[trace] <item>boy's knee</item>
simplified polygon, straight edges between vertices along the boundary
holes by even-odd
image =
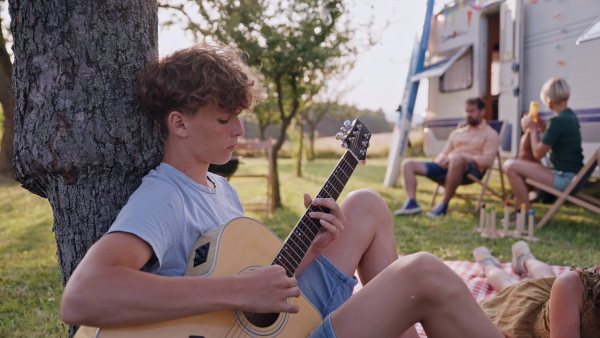
[[[404,265],[402,269],[398,269],[397,272],[403,274],[409,274],[411,279],[415,282],[423,292],[420,296],[426,298],[431,296],[436,297],[442,294],[446,294],[452,291],[451,282],[449,284],[448,273],[456,274],[450,270],[444,262],[434,255],[428,252],[419,252],[414,254],[409,255],[410,259],[408,264],[403,264],[398,261],[394,263]]]
[[[379,193],[374,190],[370,188],[364,188],[352,191],[348,194],[344,200],[346,204],[354,202],[355,203],[359,203],[364,205],[373,204],[371,203],[379,204],[383,202],[385,205],[385,202]]]
[[[439,268],[444,264],[441,260],[434,255],[428,252],[419,252],[406,256],[404,260],[396,261],[394,264],[401,268],[395,271],[400,274],[409,274],[413,280],[422,285],[426,286],[437,278],[430,278],[434,277]]]

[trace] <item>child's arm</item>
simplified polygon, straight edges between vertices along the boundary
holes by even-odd
[[[551,290],[549,305],[550,329],[550,338],[576,338],[580,337],[580,326],[581,316],[583,309],[583,299],[584,287],[578,272],[572,271],[560,275],[555,281]]]

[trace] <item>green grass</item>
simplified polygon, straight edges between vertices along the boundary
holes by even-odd
[[[67,328],[61,323],[58,313],[62,289],[56,255],[56,247],[52,231],[52,213],[47,201],[25,191],[15,182],[0,181],[0,337],[67,337]],[[471,249],[484,244],[503,261],[510,261],[510,247],[514,239],[483,240],[475,230],[478,225],[479,214],[472,211],[473,206],[455,198],[451,203],[450,215],[440,219],[429,219],[422,214],[405,217],[394,217],[395,234],[399,253],[407,254],[425,250],[445,260],[472,260]],[[595,214],[573,205],[564,205],[560,211],[543,229],[536,232],[539,242],[530,244],[537,257],[551,264],[566,265],[591,265],[597,262],[600,249],[600,225]],[[304,163],[304,177],[298,178],[293,175],[293,163],[290,158],[279,161],[283,206],[265,223],[282,238],[286,237],[304,211],[302,203],[302,193],[316,194],[338,161],[330,159]],[[351,190],[368,187],[376,190],[382,195],[392,210],[399,208],[406,198],[402,188],[385,187],[382,183],[385,174],[386,158],[368,159],[368,165],[358,167],[343,193],[340,200]],[[237,189],[243,201],[262,201],[265,189],[259,180],[246,180],[234,177],[231,182]],[[237,173],[260,173],[267,169],[265,160],[260,158],[245,158]],[[419,177],[418,196],[419,203],[426,206],[431,198],[433,184],[426,179]],[[538,204],[535,208],[538,219],[550,206]],[[249,216],[264,221],[264,213],[249,212]],[[498,212],[502,212],[501,201],[487,200],[496,205]],[[598,196],[597,184],[592,193]],[[475,191],[474,185],[465,189]],[[492,185],[498,187],[499,183],[494,181]]]
[[[67,337],[67,327],[62,324],[59,317],[59,307],[62,290],[60,272],[57,261],[55,240],[52,231],[52,211],[47,201],[24,190],[15,182],[0,181],[0,337]]]

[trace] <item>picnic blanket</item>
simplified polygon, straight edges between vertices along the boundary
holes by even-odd
[[[491,287],[483,273],[478,263],[467,261],[445,261],[443,262],[459,275],[467,285],[472,294],[478,302],[488,299],[498,293]],[[521,276],[513,273],[510,262],[506,263],[502,263],[502,268],[514,278],[520,281],[531,279],[531,275]],[[551,265],[552,268],[557,275],[570,271],[570,267],[566,266]],[[420,337],[427,338],[425,332],[420,324],[415,324]],[[360,284],[356,287],[355,291],[360,290]]]

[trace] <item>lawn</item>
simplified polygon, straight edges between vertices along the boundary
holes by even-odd
[[[56,255],[56,248],[52,231],[52,213],[47,201],[23,190],[16,182],[0,181],[0,300],[0,337],[67,337],[67,327],[61,323],[58,314],[62,289]],[[516,240],[507,238],[492,240],[481,239],[475,229],[478,225],[479,214],[472,211],[473,206],[461,200],[452,200],[450,216],[439,219],[429,219],[422,214],[406,217],[394,217],[394,222],[398,253],[408,254],[423,250],[428,251],[445,260],[472,260],[471,252],[476,246],[485,245],[503,261],[510,261],[510,246]],[[539,242],[530,245],[537,257],[551,264],[566,265],[592,265],[597,261],[600,250],[600,227],[596,215],[573,205],[566,205],[543,229],[536,232]],[[336,159],[322,159],[304,164],[304,174],[301,179],[293,175],[293,162],[287,158],[279,161],[283,206],[265,223],[281,237],[285,238],[305,210],[302,206],[302,191],[314,196],[337,163]],[[372,188],[380,193],[393,211],[402,205],[405,195],[401,188],[384,187],[382,183],[387,160],[383,158],[369,159],[367,165],[358,167],[339,200],[351,190],[361,188]],[[265,190],[254,181],[234,177],[230,182],[237,188],[243,201],[262,199]],[[245,158],[237,172],[261,172],[265,167],[265,160],[260,158]],[[431,198],[433,184],[420,178],[417,199],[425,207]],[[534,206],[538,218],[548,209],[548,205],[539,205]],[[502,213],[502,201],[487,200],[496,206],[498,213]],[[249,216],[264,220],[263,213],[251,212]],[[499,186],[495,180],[492,185]]]

